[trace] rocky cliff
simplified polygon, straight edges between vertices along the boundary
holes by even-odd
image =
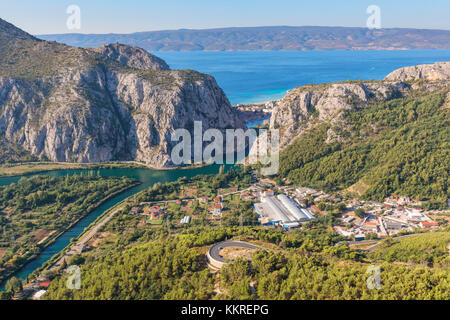
[[[424,79],[425,80],[446,80],[450,79],[450,62],[439,62],[434,64],[428,65],[424,65],[412,66],[403,68],[396,70],[387,76],[385,80],[390,80],[403,81]]]
[[[171,71],[164,61],[138,48],[116,44],[94,49],[75,48],[53,42],[38,40],[0,19],[0,101],[0,140],[21,146],[35,157],[52,161],[95,162],[115,160],[136,160],[158,168],[171,167],[170,153],[174,144],[170,140],[171,133],[179,127],[192,131],[194,121],[202,121],[204,130],[215,128],[223,130],[227,128],[245,128],[245,124],[237,117],[224,93],[211,76],[188,70]]]
[[[334,127],[345,127],[344,111],[361,108],[376,103],[423,92],[433,92],[447,87],[450,83],[450,63],[436,63],[438,64],[403,68],[395,71],[382,81],[358,81],[317,85],[310,85],[290,90],[284,98],[277,101],[271,117],[270,128],[281,129],[281,138],[282,146],[286,146],[307,129],[312,127],[319,123],[328,122]],[[328,141],[335,141],[340,139],[339,135],[331,128],[328,132]],[[421,79],[428,80],[422,82],[412,81]]]
[[[92,51],[115,60],[121,64],[133,68],[144,70],[171,70],[165,61],[149,53],[143,49],[136,47],[131,46],[123,45],[117,43],[115,44],[106,44],[99,48],[92,49]]]

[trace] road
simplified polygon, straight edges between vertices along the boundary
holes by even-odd
[[[262,247],[248,243],[239,241],[223,241],[225,242],[221,242],[214,245],[209,249],[209,253],[210,257],[217,261],[221,262],[225,262],[225,259],[220,255],[220,251],[228,247],[233,247],[249,249],[262,249]]]
[[[98,231],[101,228],[112,219],[114,215],[118,212],[124,208],[121,206],[112,212],[108,214],[108,216],[102,220],[86,234],[81,237],[76,244],[65,253],[63,257],[56,262],[50,269],[50,270],[61,265],[65,259],[66,259],[74,254],[81,254],[84,247],[87,243],[87,242],[93,238],[93,237]]]
[[[359,244],[357,245],[369,244],[373,243],[373,245],[365,249],[362,249],[362,251],[372,251],[378,247],[382,240],[386,240],[384,239],[381,239],[377,240],[373,240],[353,241],[341,241],[335,244],[335,246],[338,246],[343,243],[346,242],[350,245],[354,245]],[[391,239],[396,240],[404,238],[413,236],[418,235],[417,233],[415,234],[411,234],[395,237]]]

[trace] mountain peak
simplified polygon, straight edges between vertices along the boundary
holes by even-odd
[[[39,40],[26,32],[20,29],[8,22],[0,18],[0,43],[9,41],[14,40],[34,40],[38,41]]]
[[[133,68],[143,70],[171,70],[165,61],[157,57],[138,47],[126,45],[116,43],[114,44],[105,44],[101,47],[90,50],[97,53],[98,53],[111,59],[115,60],[121,64]]]

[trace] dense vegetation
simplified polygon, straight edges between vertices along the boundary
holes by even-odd
[[[57,178],[46,176],[37,176],[29,178],[22,178],[16,183],[6,186],[0,187],[0,247],[2,254],[0,261],[0,280],[6,275],[21,267],[32,257],[39,253],[48,243],[52,239],[95,208],[105,199],[135,184],[134,180],[127,178],[99,178],[92,173],[88,176],[76,175]]]
[[[430,200],[433,207],[446,207],[450,166],[450,114],[448,109],[443,107],[444,94],[432,94],[424,97],[397,99],[346,112],[344,124],[339,127],[324,124],[309,131],[282,152],[280,164],[280,178],[287,178],[292,182],[331,191],[340,190],[356,185],[360,194],[366,199],[381,200],[392,194],[406,195],[421,200]],[[334,130],[343,139],[330,143],[326,143],[328,129]]]
[[[373,259],[391,262],[396,261],[408,263],[418,263],[431,266],[435,264],[450,264],[450,259],[449,255],[450,249],[450,232],[446,231],[447,232],[434,232],[423,234],[413,236],[395,240],[389,238],[383,241],[370,255]]]
[[[430,267],[419,265],[401,265],[376,259],[381,269],[381,289],[368,289],[367,282],[371,274],[366,271],[375,261],[351,249],[346,245],[334,246],[340,238],[329,232],[325,226],[316,225],[314,230],[288,233],[254,227],[238,228],[213,228],[207,229],[191,228],[174,237],[161,230],[148,231],[132,238],[127,235],[120,236],[115,242],[87,257],[81,268],[83,277],[81,290],[68,290],[66,286],[67,274],[57,275],[44,298],[48,299],[320,299],[450,299],[448,261]],[[208,245],[234,236],[244,240],[257,240],[266,242],[272,249],[265,251],[258,251],[253,255],[251,268],[249,262],[239,258],[222,269],[218,276],[210,273],[205,263],[204,253]],[[418,237],[417,246],[423,241]],[[410,246],[417,245],[414,240]]]
[[[67,275],[63,269],[47,277],[53,281],[44,299],[450,299],[449,281],[450,277],[448,255],[443,250],[449,241],[449,229],[430,234],[422,234],[399,241],[407,243],[408,251],[394,249],[397,244],[386,241],[372,254],[352,249],[331,228],[335,218],[332,214],[321,217],[304,225],[302,229],[285,233],[280,229],[269,229],[252,226],[240,226],[236,223],[226,226],[194,224],[190,227],[173,225],[169,227],[148,225],[144,227],[136,223],[138,216],[122,211],[100,230],[107,235],[93,250],[89,250],[74,260],[82,269],[82,286],[80,290],[69,290],[66,285]],[[252,256],[252,267],[249,262],[240,258],[224,267],[219,274],[211,273],[206,262],[206,252],[211,244],[226,240],[234,239],[258,243],[268,250],[257,250]],[[248,170],[225,172],[216,176],[196,177],[183,182],[186,187],[202,180],[223,179],[226,186],[249,175]],[[379,266],[381,271],[381,289],[369,289],[367,284],[373,274],[367,271],[372,266]],[[149,189],[138,197],[159,196],[158,188],[168,191],[180,181]],[[409,255],[421,252],[421,256],[411,259],[401,256],[402,251]],[[426,242],[432,242],[426,251]]]
[[[8,141],[4,138],[2,133],[0,133],[0,164],[7,163],[12,163],[30,161],[37,161],[36,157],[32,156],[28,151],[24,150],[22,146],[12,143]]]

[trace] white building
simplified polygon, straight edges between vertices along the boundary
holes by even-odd
[[[298,227],[303,223],[315,219],[315,217],[306,209],[300,208],[294,201],[283,194],[276,197],[263,197],[261,203],[255,204],[254,208],[259,215],[261,223],[265,225],[280,225],[288,229]]]

